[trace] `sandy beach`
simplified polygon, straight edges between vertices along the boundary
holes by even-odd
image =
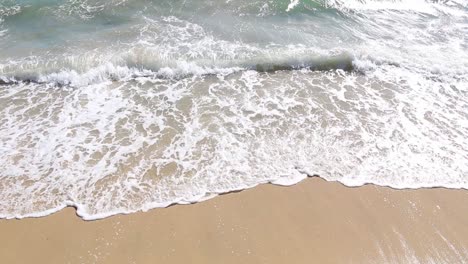
[[[319,178],[311,178],[291,187],[283,187],[266,184],[244,191],[223,195],[207,201],[190,205],[180,205],[127,215],[120,215],[96,221],[84,221],[76,216],[73,208],[68,208],[48,217],[0,221],[0,257],[2,263],[467,263],[468,256],[468,192],[464,190],[435,189],[399,190],[369,185],[352,189],[335,182],[327,182]]]
[[[0,264],[339,264],[468,264],[468,7],[468,0],[183,0],[0,0],[0,237]]]

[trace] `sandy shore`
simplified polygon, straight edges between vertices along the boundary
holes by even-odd
[[[350,188],[334,182],[327,182],[318,178],[311,178],[291,187],[264,185],[245,191],[223,195],[202,203],[153,210],[149,212],[115,216],[103,220],[86,222],[76,216],[74,209],[70,208],[44,218],[16,220],[0,220],[0,263],[222,263],[468,263],[468,191],[441,189],[397,190],[369,185],[357,188]]]

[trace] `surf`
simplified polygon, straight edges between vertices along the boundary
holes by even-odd
[[[256,58],[232,60],[196,60],[192,61],[178,60],[162,60],[158,61],[157,56],[152,56],[148,59],[140,59],[142,55],[134,54],[127,54],[120,58],[113,58],[114,62],[103,63],[96,60],[92,57],[88,58],[81,57],[77,60],[68,58],[62,61],[29,61],[0,66],[0,84],[5,85],[22,83],[54,83],[58,85],[87,85],[107,81],[118,81],[132,79],[139,77],[168,78],[183,78],[196,75],[227,74],[244,70],[251,70],[263,72],[288,71],[306,69],[317,71],[339,70],[354,71],[353,58],[350,54],[345,53],[334,55],[315,55],[305,54],[298,58],[293,54],[286,54],[277,53],[273,56],[261,55]],[[149,53],[143,51],[144,55]]]

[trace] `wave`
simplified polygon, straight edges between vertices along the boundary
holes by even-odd
[[[221,74],[225,75],[244,70],[251,70],[261,72],[270,72],[307,69],[315,71],[341,70],[348,71],[354,71],[353,56],[347,53],[332,55],[304,55],[297,57],[290,55],[285,55],[274,58],[267,56],[252,58],[226,61],[220,60],[202,60],[194,61],[158,59],[154,58],[144,58],[139,55],[126,56],[109,62],[100,64],[94,57],[86,58],[77,58],[73,57],[60,61],[42,61],[42,59],[33,58],[23,62],[13,62],[0,66],[0,84],[6,85],[23,82],[28,83],[50,83],[60,85],[80,86],[107,81],[116,81],[132,79],[139,77],[147,77],[171,79],[178,79],[190,76],[211,75]]]

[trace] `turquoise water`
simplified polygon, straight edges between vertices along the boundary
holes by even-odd
[[[407,0],[395,1],[376,0],[222,1],[195,0],[191,1],[110,0],[28,1],[0,0],[0,217],[7,218],[45,215],[67,206],[75,206],[83,219],[94,219],[174,204],[201,201],[220,193],[253,187],[266,182],[288,185],[314,175],[353,186],[371,183],[398,188],[436,187],[468,188],[468,40],[468,2],[464,0],[442,1]]]

